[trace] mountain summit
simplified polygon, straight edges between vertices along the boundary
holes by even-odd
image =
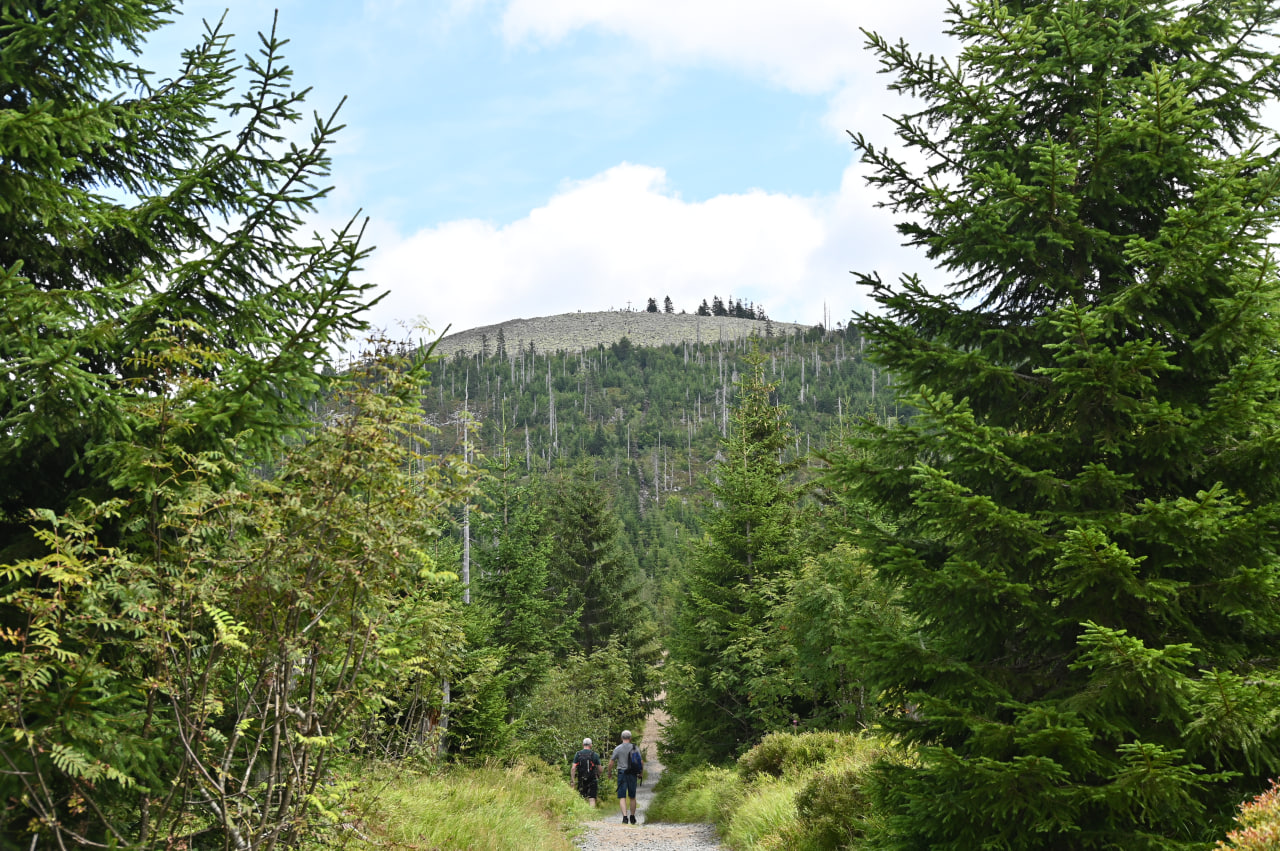
[[[436,353],[447,358],[459,352],[494,354],[501,348],[508,352],[526,349],[532,344],[537,352],[577,351],[615,343],[626,337],[636,346],[659,346],[668,344],[728,341],[750,336],[767,337],[798,333],[806,327],[795,323],[690,314],[651,313],[642,311],[604,311],[571,313],[528,319],[514,319],[447,335],[436,345]]]

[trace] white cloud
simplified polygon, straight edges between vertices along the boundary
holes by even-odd
[[[439,332],[448,323],[458,330],[507,320],[583,310],[643,309],[646,298],[671,296],[677,308],[692,312],[701,300],[716,295],[761,303],[776,320],[817,323],[825,306],[835,321],[846,320],[852,308],[868,306],[848,271],[880,269],[887,280],[896,277],[908,261],[896,247],[898,240],[886,218],[876,213],[855,168],[848,171],[839,194],[815,199],[754,191],[687,203],[668,189],[662,169],[624,163],[585,181],[572,184],[524,218],[502,227],[476,220],[454,221],[401,237],[375,225],[373,239],[381,246],[369,263],[369,276],[391,292],[371,317],[382,328],[422,321]]]
[[[645,45],[659,58],[667,61],[708,62],[758,74],[790,89],[810,93],[829,91],[853,79],[875,73],[874,60],[864,51],[864,29],[878,32],[894,41],[903,36],[918,50],[938,52],[948,47],[940,32],[946,7],[944,0],[902,0],[896,3],[860,3],[847,0],[792,0],[786,4],[770,0],[558,0],[510,0],[503,19],[503,32],[510,42],[555,42],[580,29],[594,28],[628,37]]]
[[[849,271],[878,272],[888,282],[911,270],[937,282],[918,253],[902,250],[891,216],[873,206],[879,198],[862,181],[866,169],[854,161],[846,170],[838,189],[815,198],[754,190],[686,202],[668,185],[663,168],[623,163],[584,181],[571,183],[526,216],[503,226],[480,220],[451,221],[405,234],[375,220],[372,231],[379,248],[369,263],[370,277],[390,292],[371,318],[382,328],[424,322],[438,332],[448,325],[460,330],[507,320],[583,310],[643,309],[646,298],[671,296],[677,308],[692,311],[702,299],[715,295],[755,301],[777,320],[816,323],[826,315],[839,322],[872,305]],[[793,90],[830,96],[826,126],[867,132],[878,145],[894,143],[883,113],[900,113],[910,105],[889,92],[864,46],[863,26],[924,52],[943,52],[952,48],[940,34],[945,0],[904,0],[896,5],[851,3],[846,0],[794,0],[786,5],[766,0],[647,0],[508,0],[503,17],[503,32],[510,44],[552,44],[585,29],[612,33],[642,44],[660,63],[710,64],[762,78]]]

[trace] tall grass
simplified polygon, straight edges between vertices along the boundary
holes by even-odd
[[[430,774],[368,766],[361,771],[356,799],[347,812],[353,819],[347,831],[346,848],[360,851],[366,849],[432,851],[443,849],[458,851],[572,851],[572,837],[580,820],[593,813],[560,774],[549,768],[523,763],[512,766],[454,767]]]
[[[646,821],[659,821],[685,823],[706,822],[717,824],[726,823],[742,800],[744,784],[737,770],[704,766],[678,775],[668,770],[659,781],[655,796],[646,813]]]
[[[763,778],[753,786],[722,831],[725,842],[732,849],[758,849],[762,851],[793,851],[795,838],[793,829],[797,818],[795,800],[799,787],[796,782]]]

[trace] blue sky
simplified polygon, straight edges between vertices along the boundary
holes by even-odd
[[[863,44],[862,26],[931,52],[946,51],[941,0],[874,4],[856,0],[451,0],[424,3],[405,0],[281,0],[278,28],[297,84],[315,88],[308,105],[325,113],[346,96],[341,116],[347,126],[334,152],[333,189],[316,225],[344,220],[358,209],[370,218],[369,237],[377,247],[365,274],[388,294],[370,318],[396,335],[404,328],[463,329],[510,319],[582,310],[640,309],[650,296],[689,311],[713,295],[755,301],[778,320],[816,323],[826,311],[837,322],[868,305],[849,272],[877,270],[887,279],[928,269],[922,259],[899,248],[889,213],[876,209],[844,130],[863,130],[886,144],[893,140],[883,116],[910,106],[888,92]],[[256,47],[256,31],[271,27],[271,9],[254,2],[189,0],[179,21],[151,39],[145,63],[157,71],[173,70],[180,47],[193,43],[204,18],[225,17],[240,52]]]

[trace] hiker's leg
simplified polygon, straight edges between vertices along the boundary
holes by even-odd
[[[630,815],[634,816],[636,809],[637,782],[638,778],[634,775],[625,775],[626,785],[626,792],[629,799],[629,809]]]

